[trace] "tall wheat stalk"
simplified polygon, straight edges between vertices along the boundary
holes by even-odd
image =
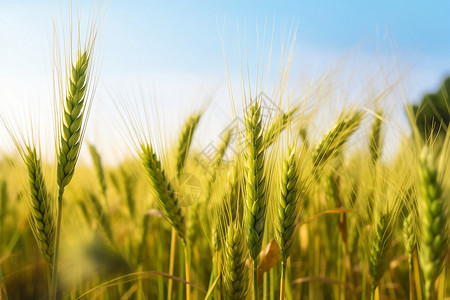
[[[285,281],[287,261],[293,250],[293,244],[296,234],[295,234],[299,224],[300,210],[298,194],[299,178],[299,172],[296,161],[296,147],[293,146],[288,149],[288,157],[284,160],[281,175],[280,194],[277,214],[275,224],[275,232],[277,241],[280,248],[281,263],[282,267],[281,273],[280,292],[280,300],[283,300],[285,296]]]
[[[264,158],[261,109],[259,102],[255,101],[248,109],[245,115],[246,143],[245,155],[246,163],[246,184],[245,217],[245,225],[247,236],[247,245],[249,249],[250,255],[253,261],[254,285],[254,298],[258,300],[258,282],[257,280],[258,256],[261,251],[263,239],[266,215],[266,207],[267,201],[265,193]]]

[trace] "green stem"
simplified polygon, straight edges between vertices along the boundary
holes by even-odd
[[[181,278],[186,271],[185,268],[185,258],[184,243],[178,243],[177,248],[178,246],[178,251],[179,255],[178,256],[178,274]],[[184,292],[185,288],[185,284],[182,282],[178,282],[178,288],[177,290],[178,300],[183,300],[185,296]]]
[[[186,280],[189,284],[190,282],[190,273],[188,261],[187,256],[188,258],[188,249],[186,244],[184,244],[185,262],[185,266]],[[191,292],[190,285],[188,284],[186,284],[186,298],[187,300],[191,300]]]
[[[285,272],[286,280],[288,283],[286,287],[285,285],[286,299],[288,300],[290,300],[294,299],[293,294],[293,292],[290,284],[289,284],[291,281],[291,274],[290,269],[286,268]],[[298,294],[301,295],[301,293]]]
[[[284,262],[282,262],[282,269],[280,285],[280,300],[284,300],[285,294],[285,279],[286,267],[286,263]]]
[[[173,276],[174,270],[175,251],[176,241],[176,232],[174,228],[172,228],[171,239],[170,257],[169,262],[169,275]],[[172,300],[172,293],[173,281],[174,280],[170,279],[168,281],[168,300]]]
[[[371,300],[377,300],[376,293],[377,289],[377,285],[372,285],[371,294]]]
[[[64,187],[60,186],[59,189],[57,205],[57,218],[56,231],[55,244],[55,248],[52,266],[51,288],[50,293],[50,300],[56,300],[57,296],[58,266],[59,246],[60,240],[61,222],[62,218],[62,202],[64,190]]]
[[[163,241],[160,243],[158,243],[157,250],[157,258],[158,256],[157,263],[157,270],[161,272],[163,272],[163,246],[164,242]],[[164,281],[162,277],[160,276],[158,276],[158,300],[164,300]],[[163,235],[160,239],[164,239]]]
[[[254,300],[258,300],[258,281],[257,274],[258,276],[257,267],[257,260],[256,258],[253,262],[254,270],[253,269],[254,277],[254,284],[253,282],[254,288]]]
[[[222,271],[222,265],[221,254],[219,250],[217,253],[217,276],[220,276]],[[217,291],[218,289],[217,299],[220,300],[221,300],[221,294],[222,290],[221,281],[221,277],[219,277],[218,287]]]
[[[422,300],[422,292],[420,276],[419,270],[420,270],[419,266],[417,249],[418,248],[414,249],[412,254],[413,256],[413,263],[414,279],[416,290],[416,297],[418,300]]]
[[[413,273],[413,264],[412,259],[413,261],[412,254],[413,253],[409,253],[408,256],[408,261],[409,279],[409,299],[412,300],[414,299],[413,295],[414,295],[413,291],[414,289],[413,284],[414,286]]]
[[[269,272],[270,289],[269,294],[269,299],[271,300],[275,300],[275,278],[276,276],[274,274],[275,271],[274,268],[271,268],[271,270]]]
[[[367,275],[365,271],[364,272],[366,265],[365,267],[365,263],[363,263],[362,274],[362,281],[361,286],[362,284],[361,296],[361,300],[365,300],[366,298],[367,292],[366,294],[367,282]]]
[[[213,284],[216,279],[218,275],[217,274],[217,259],[218,255],[214,255],[213,258],[212,263],[212,267],[211,271],[209,284],[208,289],[209,290]],[[216,299],[218,297],[217,294],[217,289],[213,289],[215,290],[213,291],[214,297],[212,298]]]

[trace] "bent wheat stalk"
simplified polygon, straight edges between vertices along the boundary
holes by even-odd
[[[150,181],[152,187],[155,194],[157,203],[165,218],[168,220],[172,227],[171,250],[169,271],[173,271],[176,234],[181,238],[185,247],[187,247],[185,236],[186,229],[184,219],[178,199],[172,186],[168,180],[157,156],[150,144],[141,144],[141,159]],[[169,280],[168,293],[168,298],[171,299],[172,291],[172,284]],[[187,297],[190,297],[190,289],[187,287]],[[186,274],[188,278],[189,269],[186,267]]]

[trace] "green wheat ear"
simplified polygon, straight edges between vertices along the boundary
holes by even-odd
[[[81,145],[83,134],[83,121],[87,107],[86,98],[86,89],[89,61],[89,57],[87,52],[82,53],[78,52],[76,63],[72,67],[68,91],[64,104],[64,110],[58,158],[57,182],[61,190],[69,184],[73,176]]]
[[[245,216],[245,223],[247,234],[247,244],[252,258],[255,262],[261,250],[265,225],[266,211],[266,203],[264,169],[264,157],[262,131],[262,124],[261,111],[258,102],[255,102],[254,105],[250,106],[245,116],[246,140],[246,149],[245,153],[246,163],[246,193]]]
[[[148,176],[149,176],[150,182],[156,197],[157,202],[160,209],[165,217],[183,241],[185,241],[185,226],[184,217],[174,190],[169,182],[158,158],[151,145],[141,145],[141,159]]]
[[[229,299],[245,299],[248,291],[248,270],[246,264],[247,253],[246,252],[244,241],[240,227],[235,224],[229,226],[226,241],[224,252],[225,259],[224,260],[223,284],[225,288],[225,292]]]
[[[405,247],[405,249],[408,255],[409,264],[412,265],[412,254],[417,247],[418,241],[416,225],[418,222],[415,212],[411,212],[404,218],[402,226],[403,232],[403,239]]]
[[[280,188],[280,199],[278,207],[278,212],[275,224],[277,242],[278,242],[280,249],[281,260],[284,265],[292,252],[292,247],[295,236],[295,232],[297,228],[299,217],[298,179],[299,173],[295,159],[295,147],[292,147],[289,151],[289,156],[283,161],[282,178]]]
[[[369,268],[372,279],[372,286],[374,290],[378,285],[389,265],[392,243],[394,229],[392,217],[389,213],[385,213],[376,218],[372,232],[370,250],[369,264]]]
[[[47,190],[42,170],[42,162],[35,148],[26,147],[26,149],[23,156],[28,174],[28,180],[30,191],[30,200],[29,204],[30,208],[30,212],[29,223],[40,250],[45,260],[52,266],[55,246],[56,218],[52,199]]]
[[[183,170],[184,166],[189,150],[194,132],[197,126],[201,116],[201,113],[193,113],[187,120],[181,130],[178,141],[177,152],[176,163],[177,177],[179,178]]]
[[[358,127],[362,119],[363,115],[362,113],[357,111],[357,112],[346,113],[341,115],[337,123],[324,135],[322,139],[317,145],[312,155],[312,160],[315,168],[319,168],[323,166],[329,159],[342,149],[343,146]]]
[[[369,144],[369,148],[371,155],[372,161],[375,162],[379,159],[381,155],[382,141],[381,128],[382,130],[382,122],[381,118],[377,117],[376,116],[372,124],[370,137]],[[378,110],[377,115],[381,116],[383,112],[379,111]]]
[[[295,106],[289,111],[285,113],[282,113],[276,116],[274,120],[269,124],[267,130],[263,134],[263,146],[265,149],[271,146],[275,142],[278,137],[292,120],[294,116],[299,109],[299,106]]]
[[[95,171],[97,175],[102,194],[105,198],[106,200],[106,178],[105,178],[103,166],[101,157],[95,146],[93,144],[89,144],[89,151],[94,165]]]
[[[440,273],[443,267],[447,244],[447,231],[446,216],[444,206],[444,200],[441,193],[441,187],[438,181],[438,171],[431,154],[426,147],[421,154],[418,172],[420,195],[420,217],[421,229],[419,255],[420,262],[424,277],[424,295],[427,300],[433,297],[434,284]]]

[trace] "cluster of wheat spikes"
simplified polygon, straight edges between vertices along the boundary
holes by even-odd
[[[206,127],[208,108],[197,110],[187,116],[174,139],[162,129],[156,106],[151,109],[152,118],[136,103],[125,101],[133,109],[119,110],[133,150],[123,161],[105,164],[102,153],[92,144],[88,145],[93,166],[78,164],[96,84],[93,49],[101,13],[100,5],[95,11],[84,45],[79,33],[74,44],[64,45],[66,55],[55,54],[56,120],[56,181],[49,174],[53,171],[39,140],[38,128],[34,122],[24,131],[9,112],[1,111],[0,116],[20,162],[13,156],[0,159],[0,299],[271,299],[412,299],[443,300],[450,296],[449,202],[450,192],[450,135],[443,125],[444,134],[424,141],[414,126],[412,136],[400,135],[399,146],[385,145],[386,128],[394,127],[387,110],[376,100],[360,105],[344,106],[333,119],[318,119],[322,109],[329,114],[326,103],[335,99],[317,92],[317,98],[292,95],[283,90],[284,83],[277,84],[273,95],[280,108],[274,114],[262,98],[243,93],[243,109],[239,111],[233,106],[235,121],[217,134],[217,140],[211,141],[200,134]],[[214,145],[214,152],[206,158],[202,144]]]

